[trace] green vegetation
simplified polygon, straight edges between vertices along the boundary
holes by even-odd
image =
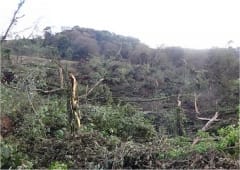
[[[195,169],[212,168],[239,168],[237,161],[239,153],[239,132],[240,128],[239,117],[239,49],[234,48],[201,50],[184,49],[179,47],[171,47],[152,49],[143,44],[135,38],[121,36],[110,32],[76,27],[56,34],[51,33],[51,27],[46,27],[44,38],[11,40],[4,42],[2,50],[1,91],[1,168],[8,169],[16,168],[23,169],[39,168],[58,169],[78,168],[85,169],[141,169],[145,168],[164,169],[176,169],[191,168]],[[73,73],[78,81],[79,107],[81,114],[81,128],[73,135],[69,124],[68,89],[69,80],[67,75],[68,71]],[[217,111],[220,115],[206,128],[204,128]],[[61,76],[59,65],[63,68],[63,88],[60,89]],[[105,79],[97,84],[100,79]],[[91,93],[87,94],[91,88]]]
[[[0,144],[1,148],[0,152],[1,156],[1,168],[4,169],[8,168],[7,169],[11,168],[16,169],[28,169],[32,168],[33,164],[30,160],[30,159],[27,155],[22,153],[19,148],[22,146],[16,146],[16,142],[13,144],[7,143],[3,141],[1,141]]]
[[[132,110],[123,106],[118,108],[118,107],[100,106],[102,107],[96,106],[91,106],[87,108],[86,109],[86,113],[84,114],[88,116],[88,122],[87,120],[86,125],[91,127],[92,128],[101,132],[105,135],[111,135],[119,137],[126,140],[132,140],[130,139],[139,140],[149,140],[156,135],[156,131],[154,129],[153,125],[148,120],[144,119],[144,117],[143,113]]]
[[[49,168],[51,170],[59,169],[60,170],[67,170],[67,165],[63,163],[58,162],[56,161],[57,162],[52,162]]]

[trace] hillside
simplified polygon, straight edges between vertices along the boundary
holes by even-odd
[[[50,27],[45,28],[45,38],[22,39],[7,41],[2,44],[1,55],[1,148],[1,168],[88,168],[121,169],[125,168],[148,169],[216,168],[235,169],[239,168],[238,154],[239,150],[239,49],[231,48],[215,48],[202,50],[186,49],[178,47],[163,47],[155,49],[150,48],[135,38],[122,36],[106,31],[100,31],[77,27],[53,34]],[[81,128],[77,128],[78,122],[75,112],[79,113]],[[73,85],[74,79],[72,75],[77,79],[77,86]],[[79,105],[72,107],[75,100]]]

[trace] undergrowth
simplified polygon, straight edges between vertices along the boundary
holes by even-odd
[[[130,104],[118,106],[108,104],[99,106],[97,105],[85,104],[81,106],[82,118],[82,128],[79,135],[75,138],[69,136],[69,129],[66,110],[66,100],[58,96],[54,96],[46,98],[36,94],[32,100],[35,111],[28,100],[26,92],[16,92],[6,87],[1,86],[2,97],[1,100],[1,107],[4,108],[5,114],[11,117],[17,123],[13,135],[1,140],[1,168],[23,168],[27,169],[36,168],[63,169],[78,167],[81,165],[85,168],[141,168],[146,166],[146,168],[168,168],[175,165],[168,166],[166,162],[174,160],[176,161],[189,159],[189,156],[198,154],[205,155],[210,151],[217,154],[222,153],[230,155],[236,160],[239,153],[239,125],[229,125],[220,129],[215,133],[204,132],[200,131],[196,134],[201,140],[196,144],[192,146],[193,138],[188,136],[175,137],[161,136],[157,133],[151,120],[146,118],[144,113],[136,109]],[[164,162],[158,166],[158,161]],[[17,103],[15,105],[9,103]],[[18,96],[21,96],[21,101]],[[81,160],[78,156],[82,157]],[[79,159],[79,162],[75,161]]]

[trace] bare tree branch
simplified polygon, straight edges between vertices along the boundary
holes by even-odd
[[[30,91],[35,91],[40,92],[44,94],[48,94],[57,92],[67,90],[64,88],[59,88],[50,90],[37,89],[33,89]]]
[[[197,105],[197,101],[198,97],[196,93],[194,93],[194,103],[196,115],[196,118],[200,120],[208,120],[208,122],[202,127],[201,131],[207,131],[209,128],[213,123],[213,122],[217,121],[221,120],[216,118],[219,116],[218,112],[215,112],[215,115],[211,118],[198,117],[199,114],[201,114],[199,110]],[[197,136],[193,141],[192,146],[193,146],[199,142],[200,138],[200,137]]]
[[[194,95],[194,103],[195,111],[197,114],[196,113],[196,118],[200,120],[205,120],[209,121],[213,119],[212,118],[208,118],[200,117],[197,115],[201,114],[198,108],[197,103],[198,96],[195,92]],[[221,119],[214,119],[214,121],[218,121]]]
[[[194,101],[195,111],[197,114],[201,114],[199,111],[197,104],[198,95],[194,92]]]
[[[61,67],[59,67],[59,72],[60,84],[60,88],[63,89],[64,87],[64,81],[63,68]]]
[[[27,92],[27,94],[28,100],[31,106],[33,111],[34,111],[35,114],[37,114],[37,112],[34,106],[31,98],[30,93],[28,88],[26,88]]]
[[[17,15],[22,6],[25,2],[25,0],[20,0],[20,2],[19,2],[17,10],[14,12],[12,19],[6,31],[2,37],[1,39],[1,43],[5,40],[8,35],[9,32],[14,23],[16,23],[18,19],[22,18],[24,15],[23,16],[19,16],[19,18]]]
[[[213,118],[209,118],[199,117],[197,115],[197,119],[202,120],[207,120],[208,121],[212,119]],[[213,121],[219,121],[221,119],[216,119]]]
[[[91,89],[87,91],[86,89],[86,94],[85,94],[81,96],[78,97],[81,98],[85,98],[98,86],[104,79],[105,78],[101,78]]]
[[[129,98],[123,99],[125,98],[118,98],[121,100],[125,102],[150,102],[154,101],[167,100],[171,98],[172,97],[177,97],[180,95],[171,95],[173,96],[169,96],[156,98],[143,99],[139,98]],[[190,94],[183,94],[180,96],[193,96]]]
[[[214,121],[216,121],[218,116],[219,116],[218,112],[216,112],[214,116],[204,125],[204,128],[203,126],[201,130],[203,131],[207,131],[211,125],[211,123],[212,125]],[[201,137],[196,137],[193,141],[192,146],[193,146],[199,142],[200,138]]]
[[[216,121],[216,120],[219,115],[217,111],[214,116],[209,120],[201,130],[204,131],[208,130],[208,129],[213,122]]]
[[[177,99],[177,103],[178,103],[177,105],[180,109],[181,107],[180,95],[178,95]]]

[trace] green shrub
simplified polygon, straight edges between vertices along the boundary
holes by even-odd
[[[231,154],[235,156],[239,156],[240,150],[239,152],[240,138],[240,120],[239,120],[237,125],[229,125],[225,127],[218,130],[218,134],[220,138],[220,139],[217,145],[217,149],[224,151]],[[237,111],[238,117],[240,114],[240,105],[238,105],[237,107]]]
[[[60,99],[51,98],[47,104],[42,106],[34,113],[29,114],[29,113],[24,114],[23,120],[24,120],[20,127],[18,131],[18,135],[19,134],[25,138],[32,139],[42,138],[46,138],[48,134],[49,135],[54,136],[59,138],[63,138],[63,137],[68,125],[67,119],[66,108],[66,104]]]
[[[33,165],[31,161],[29,161],[28,156],[18,151],[18,149],[16,145],[9,144],[5,142],[1,141],[0,143],[1,149],[0,148],[1,160],[1,169],[17,169],[15,168],[22,169],[27,169],[32,168]]]
[[[67,113],[66,104],[66,100],[57,98],[52,98],[48,103],[48,104],[42,107],[40,111],[43,116],[43,121],[45,128],[49,134],[59,137],[63,137],[66,130],[68,126]]]
[[[174,159],[180,158],[185,155],[186,155],[186,151],[187,152],[185,149],[181,148],[176,148],[178,149],[173,149],[168,152],[167,155],[169,158],[176,158]]]
[[[220,150],[226,151],[232,154],[239,154],[240,135],[239,132],[240,129],[239,126],[229,125],[228,127],[222,128],[218,130],[218,133],[220,137],[220,139],[218,143],[217,148]]]
[[[187,155],[191,150],[189,148],[191,147],[191,143],[189,138],[180,136],[176,137],[167,139],[167,146],[162,146],[166,149],[165,152],[159,154],[159,159],[167,158],[168,159],[178,159],[183,157]]]
[[[97,87],[96,88],[92,93],[93,94],[90,94],[88,98],[93,99],[94,103],[101,104],[111,104],[113,101],[112,97],[112,93],[110,89],[107,85],[103,84],[102,84]]]
[[[68,169],[66,164],[56,161],[57,162],[52,162],[49,168],[51,170],[57,170],[55,169],[60,170],[67,170]]]
[[[130,112],[124,107],[116,107],[114,108],[110,106],[89,106],[88,108],[84,108],[83,111],[84,115],[88,115],[88,120],[86,123],[87,125],[91,125],[91,128],[101,131],[103,134],[108,135],[113,135],[126,139],[130,139],[132,138],[136,140],[147,140],[151,138],[156,135],[156,132],[153,126],[149,121],[144,118],[144,114],[141,112],[136,112],[134,115],[132,111],[130,108]]]
[[[211,139],[207,139],[209,140],[202,140],[204,141],[197,143],[198,144],[194,145],[193,150],[197,152],[198,153],[204,153],[208,151],[209,149],[214,150],[216,149],[216,142]]]
[[[0,86],[1,92],[1,100],[0,98],[1,109],[2,113],[6,114],[12,117],[16,117],[17,115],[26,113],[27,112],[31,112],[31,107],[29,107],[29,104],[26,93],[20,91],[5,87],[6,86],[2,85]]]

